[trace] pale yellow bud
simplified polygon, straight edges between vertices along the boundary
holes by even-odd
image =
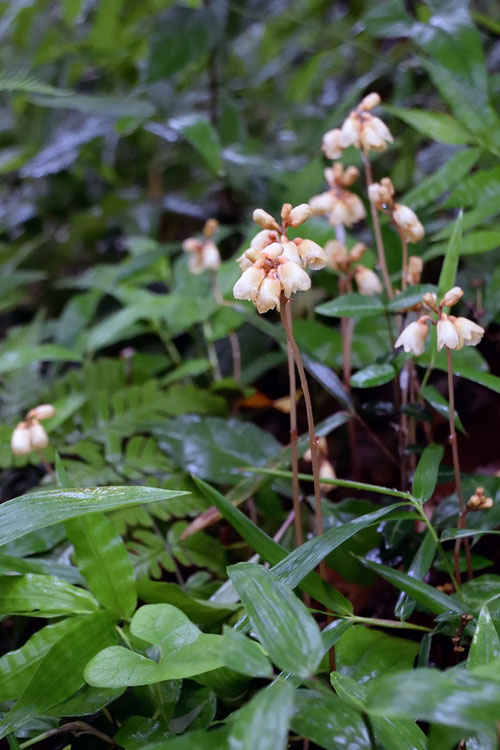
[[[392,217],[402,234],[408,242],[417,242],[423,238],[424,234],[424,228],[413,211],[409,207],[399,204],[395,204],[395,206]]]
[[[244,271],[241,277],[235,284],[233,288],[233,294],[236,299],[243,299],[253,301],[255,301],[261,283],[265,275],[264,271],[253,264],[251,267]]]
[[[262,250],[270,244],[278,240],[278,232],[271,230],[262,230],[256,234],[253,238],[250,243],[250,248],[257,250]]]
[[[219,224],[217,220],[213,218],[211,218],[206,221],[203,231],[204,237],[208,238],[212,237],[219,229]]]
[[[260,286],[255,302],[258,312],[262,314],[270,310],[276,308],[279,312],[280,306],[280,296],[282,287],[280,282],[273,271],[264,278]]]
[[[304,263],[310,266],[314,270],[318,270],[323,268],[327,265],[328,257],[324,249],[319,245],[311,240],[303,239],[297,246],[300,257]]]
[[[366,296],[370,296],[379,293],[383,291],[382,285],[376,273],[372,270],[360,265],[358,265],[355,270],[355,278],[359,293]]]
[[[392,205],[392,198],[394,190],[391,191],[390,186],[382,182],[378,183],[376,182],[368,185],[368,193],[370,201],[376,205],[378,209]]]
[[[378,93],[372,92],[363,98],[359,105],[359,110],[366,111],[371,110],[380,104],[381,99]]]
[[[434,293],[428,293],[423,294],[422,300],[425,306],[435,312],[437,311],[437,295]]]
[[[344,187],[348,187],[354,184],[357,179],[359,175],[359,169],[354,166],[349,166],[345,171],[342,178],[342,183]]]
[[[46,419],[51,418],[55,415],[55,409],[53,405],[49,404],[42,404],[29,411],[27,415],[27,419],[33,418],[38,420],[42,420]]]
[[[345,246],[337,240],[330,240],[325,247],[325,251],[328,257],[329,265],[333,268],[339,270],[345,270],[348,263],[348,252]]]
[[[291,297],[292,293],[302,290],[308,290],[311,285],[311,280],[307,273],[303,270],[301,266],[291,261],[287,261],[279,266],[277,271],[279,280],[280,280],[287,298]]]
[[[446,292],[441,302],[441,306],[452,306],[456,304],[464,294],[463,290],[460,287],[456,286]]]
[[[428,327],[422,318],[417,321],[411,323],[402,331],[395,344],[396,348],[403,346],[405,353],[412,353],[418,356],[424,352],[426,339],[428,334]]]
[[[322,149],[328,159],[336,159],[342,156],[343,149],[340,143],[340,129],[334,128],[323,135]]]
[[[283,245],[279,242],[273,242],[264,249],[261,253],[262,257],[272,260],[276,260],[283,252]]]
[[[304,203],[297,206],[291,210],[289,217],[289,222],[292,227],[297,227],[305,222],[310,217],[312,213],[312,209],[308,204]]]
[[[269,230],[273,230],[278,231],[279,227],[277,223],[273,217],[268,213],[262,209],[258,208],[254,210],[252,218],[255,223],[256,223],[264,229]]]
[[[191,237],[184,240],[182,246],[183,251],[190,253],[196,253],[201,251],[202,246],[202,242],[200,240]]]
[[[218,248],[213,241],[207,240],[203,245],[201,256],[203,270],[211,270],[213,271],[217,270],[221,263],[221,259]]]
[[[355,112],[351,112],[344,122],[341,128],[339,139],[340,144],[342,148],[346,148],[352,145],[359,147],[360,143],[361,121]]]
[[[359,137],[360,145],[365,152],[370,150],[381,151],[385,151],[387,147],[387,143],[392,143],[393,139],[392,135],[386,125],[380,118],[365,113]]]
[[[292,205],[289,203],[285,203],[282,205],[281,214],[281,218],[284,224],[289,224],[290,216],[292,209]]]
[[[447,315],[443,314],[437,325],[437,348],[439,352],[444,347],[446,347],[453,350],[462,348],[463,344],[463,340],[452,321],[448,317]]]
[[[11,449],[14,455],[18,456],[23,455],[28,455],[31,451],[31,444],[29,428],[25,422],[20,422],[13,431],[11,438]]]
[[[48,436],[43,426],[37,421],[33,421],[29,428],[28,427],[31,447],[34,450],[40,450],[46,447],[49,441]]]
[[[337,477],[333,466],[330,461],[326,458],[320,461],[319,473],[321,479],[335,480]],[[336,486],[329,483],[320,482],[320,486],[323,491],[327,492],[333,489]]]

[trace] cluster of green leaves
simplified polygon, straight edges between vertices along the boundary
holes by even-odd
[[[386,324],[428,291],[444,291],[458,281],[483,324],[500,323],[500,275],[492,269],[499,255],[500,170],[492,165],[500,152],[499,75],[487,75],[495,60],[494,2],[478,10],[463,0],[427,0],[410,13],[402,0],[337,4],[296,0],[286,6],[223,0],[204,2],[41,0],[14,0],[1,10],[0,171],[4,176],[0,214],[0,311],[6,334],[0,345],[0,487],[9,500],[0,506],[0,613],[8,640],[0,661],[0,735],[14,748],[67,741],[56,730],[86,732],[72,747],[99,748],[112,741],[126,750],[281,750],[303,737],[319,748],[369,750],[453,750],[462,739],[474,750],[496,750],[500,691],[500,576],[492,572],[500,504],[469,516],[467,530],[459,530],[457,497],[446,493],[451,474],[438,444],[421,451],[411,493],[347,480],[329,481],[356,494],[337,502],[322,498],[325,532],[295,549],[291,529],[277,542],[271,537],[287,516],[290,494],[290,451],[266,429],[271,413],[261,409],[257,425],[241,410],[271,381],[272,397],[284,395],[286,344],[278,322],[230,299],[238,269],[232,258],[222,263],[216,283],[230,305],[217,305],[209,275],[191,276],[178,242],[215,214],[223,224],[218,239],[225,259],[248,246],[251,208],[261,205],[274,214],[285,199],[296,205],[323,190],[321,138],[370,89],[384,93],[384,115],[395,137],[394,147],[373,160],[377,178],[390,173],[403,202],[416,209],[426,228],[426,240],[411,248],[426,261],[425,281],[394,298],[337,295],[337,276],[328,269],[315,275],[314,292],[295,302],[294,332],[325,417],[315,433],[342,441],[347,420],[370,413],[363,398],[399,375],[406,357],[393,351]],[[53,402],[57,414],[45,423],[51,439],[44,458],[56,466],[56,480],[45,474],[37,454],[13,458],[9,445],[12,428],[30,407]],[[500,383],[479,351],[468,348],[454,354],[455,372],[493,400]],[[454,540],[468,536],[476,577],[449,595],[435,587],[450,574]],[[425,405],[407,413],[427,425],[448,418],[448,403],[432,379],[421,392]],[[341,385],[342,343],[336,318],[355,318],[352,392]],[[387,600],[360,615],[347,593],[378,585]],[[500,500],[500,477],[471,472],[462,476],[465,498],[479,485]],[[400,246],[392,226],[383,222],[382,231],[394,284],[399,284]],[[242,352],[241,381],[232,378],[229,335],[237,332]],[[324,243],[332,231],[320,219],[307,223],[307,236]],[[416,364],[440,372],[447,362],[429,349]],[[423,506],[437,489],[443,496],[429,524]],[[449,644],[459,629],[465,651],[457,664]],[[314,572],[323,559],[336,574],[334,586]],[[392,415],[395,405],[379,399],[373,411]],[[257,524],[237,507],[251,498]],[[349,148],[343,163],[360,165],[359,153]],[[219,534],[204,526],[222,517]],[[308,448],[305,434],[298,439],[300,456]],[[215,357],[225,377],[213,378]],[[456,429],[470,428],[455,412]],[[305,525],[313,515],[304,501]]]

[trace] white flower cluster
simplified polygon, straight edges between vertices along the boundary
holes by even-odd
[[[325,179],[331,189],[313,197],[308,201],[314,215],[328,215],[330,224],[334,226],[344,225],[349,227],[366,217],[365,207],[359,196],[346,189],[354,184],[359,175],[359,170],[353,166],[349,166],[346,170],[340,162],[335,162],[332,167],[324,170]]]
[[[405,352],[420,355],[424,352],[426,339],[428,332],[427,320],[437,325],[437,347],[439,351],[446,347],[452,350],[457,350],[467,346],[476,346],[481,340],[485,332],[483,327],[464,317],[457,317],[443,313],[443,308],[455,305],[463,295],[463,290],[459,287],[454,287],[445,294],[438,307],[432,295],[424,295],[424,301],[437,315],[437,322],[429,315],[422,316],[416,321],[411,323],[402,331],[395,344],[396,347],[403,346]]]
[[[469,511],[484,510],[493,507],[494,503],[492,498],[485,495],[484,488],[482,487],[477,487],[474,493],[467,502],[467,508]]]
[[[394,188],[391,179],[385,176],[380,182],[376,182],[369,185],[368,190],[370,201],[376,205],[377,209],[389,214],[398,229],[406,240],[408,242],[414,243],[420,241],[423,237],[425,232],[423,226],[412,209],[405,205],[394,202]]]
[[[309,266],[313,271],[327,266],[328,258],[324,249],[312,240],[297,238],[291,242],[286,235],[288,227],[297,227],[306,221],[312,213],[308,204],[301,204],[294,208],[289,204],[284,204],[281,213],[282,222],[280,226],[273,217],[262,209],[256,209],[253,214],[253,219],[262,229],[252,240],[249,248],[237,260],[243,272],[233,289],[234,298],[253,301],[260,313],[264,313],[272,309],[280,309],[280,296],[282,291],[288,299],[294,292],[310,289],[311,281],[305,269]]]
[[[49,441],[47,433],[44,427],[40,424],[40,420],[48,419],[55,415],[55,410],[53,406],[49,404],[42,404],[33,409],[28,412],[24,421],[19,422],[13,432],[11,439],[11,449],[15,456],[26,455],[35,450],[41,450],[47,446]]]
[[[202,240],[192,237],[185,239],[182,244],[182,249],[189,254],[188,266],[191,273],[198,275],[207,270],[216,271],[220,265],[221,259],[219,251],[212,238],[219,227],[218,222],[212,218],[207,220],[204,227]]]
[[[371,114],[371,110],[380,104],[381,100],[377,93],[370,93],[363,99],[355,110],[351,111],[341,127],[330,130],[324,135],[322,148],[327,158],[336,159],[341,157],[344,149],[352,145],[366,153],[371,150],[380,151],[385,151],[388,143],[393,143],[393,137],[384,122],[379,118]]]

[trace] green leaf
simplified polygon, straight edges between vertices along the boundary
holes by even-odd
[[[319,305],[314,309],[318,314],[330,317],[368,317],[380,314],[384,309],[382,301],[377,296],[367,296],[355,293],[340,296],[328,302]]]
[[[84,614],[94,612],[98,609],[98,604],[90,593],[82,589],[48,575],[30,573],[25,575],[13,576],[0,576],[0,612],[4,614],[15,614],[24,615],[33,613],[34,616],[43,617],[54,617],[64,614]]]
[[[36,346],[25,346],[16,350],[8,350],[0,354],[0,374],[14,371],[18,369],[26,367],[36,362],[47,361],[72,361],[77,362],[81,359],[80,355],[64,347],[53,344],[47,344]]]
[[[427,531],[407,571],[407,575],[422,581],[430,568],[434,559],[436,548],[436,543],[431,534]],[[395,606],[395,615],[403,620],[408,619],[413,612],[416,604],[415,600],[402,591]]]
[[[397,295],[392,299],[388,301],[387,309],[392,312],[404,311],[413,306],[421,302],[424,294],[429,293],[436,293],[437,289],[435,285],[428,284],[411,286]]]
[[[36,716],[47,713],[51,707],[60,703],[70,696],[84,684],[83,671],[86,664],[99,650],[116,640],[114,629],[115,617],[109,612],[99,612],[80,618],[75,618],[64,634],[55,642],[40,662],[29,683],[18,701],[0,723],[0,738],[22,726]]]
[[[500,639],[487,606],[483,606],[481,610],[478,618],[467,661],[467,665],[468,669],[473,669],[490,663],[500,659]]]
[[[288,744],[288,729],[293,710],[295,690],[290,682],[281,680],[260,691],[239,711],[231,728],[228,740],[229,750],[285,750]]]
[[[120,21],[119,16],[123,4],[123,0],[106,0],[108,1],[97,6],[95,18],[89,40],[92,45],[99,51],[114,51],[119,43]]]
[[[461,181],[478,160],[481,154],[481,148],[470,148],[457,153],[445,164],[427,177],[422,180],[400,199],[403,204],[411,206],[415,210],[432,204],[441,196]],[[428,257],[428,250],[424,254],[424,259]]]
[[[336,657],[336,668],[338,672],[351,678],[357,682],[364,683],[381,675],[406,669],[411,668],[418,651],[418,643],[401,638],[392,637],[382,632],[370,629],[360,625],[355,625],[342,636],[336,645],[335,653]]]
[[[421,455],[414,475],[412,491],[414,497],[423,502],[429,500],[433,495],[437,482],[439,467],[443,457],[444,451],[443,446],[432,443],[427,445]]]
[[[220,493],[196,477],[192,477],[200,490],[248,543],[265,561],[275,565],[287,556],[286,550],[273,540]],[[312,571],[303,580],[301,588],[327,607],[340,614],[352,614],[352,606],[346,598],[322,580],[317,573]]]
[[[131,616],[137,606],[137,593],[133,566],[123,542],[110,520],[100,513],[96,513],[89,516],[73,519],[66,522],[67,536],[74,546],[78,567],[92,592],[102,606],[126,618]]]
[[[391,381],[396,375],[396,369],[389,363],[381,363],[367,366],[350,377],[350,386],[357,388],[368,388],[381,385]]]
[[[225,726],[208,732],[203,730],[196,730],[168,740],[157,743],[149,744],[141,746],[141,750],[227,750],[228,744],[229,727]]]
[[[18,497],[3,503],[0,507],[0,546],[35,530],[54,525],[59,522],[97,512],[103,512],[146,503],[169,500],[190,493],[140,486],[119,486],[77,489],[56,489],[42,490]]]
[[[441,270],[438,286],[438,303],[446,292],[454,286],[455,282],[459,259],[462,236],[463,213],[461,210],[455,222]]]
[[[420,394],[436,411],[448,420],[449,418],[449,406],[448,402],[433,385],[427,385],[420,389]],[[454,416],[455,427],[465,434],[466,432],[464,427],[456,410],[455,409]]]
[[[197,624],[210,626],[226,618],[235,612],[236,605],[219,603],[191,596],[184,592],[179,585],[167,582],[160,582],[148,580],[139,580],[137,584],[137,593],[141,600],[149,604],[166,603],[174,606],[183,611],[190,620]]]
[[[224,665],[220,655],[220,646],[221,636],[203,634],[179,609],[167,604],[145,605],[137,610],[132,619],[129,630],[135,637],[159,647],[162,659],[158,662],[121,646],[113,646],[105,649],[96,655],[88,664],[85,671],[85,679],[91,685],[98,687],[121,687],[151,684],[166,680],[181,679],[216,669]]]
[[[221,644],[222,656],[225,666],[241,674],[248,675],[252,677],[263,677],[270,678],[273,674],[273,669],[271,664],[264,652],[260,644],[248,638],[241,632],[229,627],[224,626],[223,637]]]
[[[331,750],[339,750],[344,747],[353,750],[370,750],[371,746],[369,735],[360,712],[355,709],[335,696],[313,690],[298,690],[295,699],[295,706],[296,710],[291,722],[292,728],[295,732],[309,739],[317,746]]]
[[[182,133],[188,142],[193,146],[210,168],[215,175],[219,175],[222,170],[222,163],[220,142],[216,131],[208,119],[199,115],[190,115],[182,118],[177,118],[173,121],[169,121],[172,127]]]
[[[480,370],[476,370],[466,366],[457,365],[455,358],[454,360],[454,374],[472,381],[490,389],[497,393],[500,393],[500,377]],[[439,369],[445,369],[440,367],[439,367]]]
[[[263,567],[252,563],[239,563],[228,568],[228,574],[248,613],[253,629],[272,660],[281,669],[306,677],[314,673],[322,656],[322,645],[319,628],[305,606],[294,594],[292,589]]]
[[[496,230],[481,229],[476,231],[470,232],[463,237],[461,243],[460,252],[460,256],[473,255],[497,249],[500,245],[500,232]],[[438,242],[433,244],[427,249],[423,255],[424,262],[440,256],[445,255],[448,245],[446,242]],[[464,221],[464,226],[469,217],[473,212],[465,214]],[[447,231],[442,233],[448,235]]]
[[[432,721],[440,724],[474,730],[488,729],[498,722],[498,707],[500,699],[500,684],[477,677],[467,670],[448,670],[442,673],[435,669],[424,668],[411,670],[392,675],[381,677],[371,683],[368,690],[368,702],[367,707],[369,714],[391,718],[405,718],[409,716],[422,721]]]
[[[94,714],[100,711],[121,695],[125,689],[123,688],[114,689],[100,688],[95,688],[85,684],[76,694],[50,708],[50,715],[56,717],[65,717],[84,716]]]
[[[74,618],[67,618],[53,624],[45,626],[36,632],[19,648],[3,655],[0,659],[0,702],[5,702],[19,697],[23,692],[30,681],[40,661],[60,637],[73,626]]]
[[[125,750],[143,750],[144,748],[157,747],[163,748],[165,741],[172,735],[166,728],[164,719],[152,719],[141,716],[128,716],[122,724],[118,732],[114,735],[114,739],[117,745]]]
[[[407,574],[384,565],[364,559],[362,563],[398,588],[414,598],[417,602],[426,607],[432,612],[436,614],[442,614],[450,612],[461,614],[467,611],[466,607],[454,596],[449,596]]]
[[[87,113],[116,118],[131,117],[143,120],[153,117],[155,113],[155,107],[150,101],[125,97],[101,96],[95,96],[80,94],[72,94],[68,96],[52,96],[34,95],[29,99],[36,105],[53,109],[67,109]]]
[[[448,114],[428,111],[417,109],[402,109],[392,106],[384,105],[384,109],[398,117],[419,132],[429,137],[430,139],[450,144],[469,144],[474,142],[474,136],[467,130],[456,120]]]
[[[496,198],[500,197],[500,167],[496,167],[486,170],[480,170],[474,173],[462,181],[453,191],[444,204],[445,207],[450,208],[470,207],[492,198]]]

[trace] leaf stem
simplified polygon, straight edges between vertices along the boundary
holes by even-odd
[[[435,544],[439,554],[454,586],[456,592],[461,600],[463,597],[460,588],[459,581],[456,577],[452,566],[444,550],[430,519],[428,518],[422,504],[417,500],[413,500],[412,504],[416,511],[418,512],[426,526]]]
[[[57,728],[49,730],[41,734],[34,737],[18,746],[22,750],[32,746],[37,743],[54,736],[65,733],[70,733],[76,736],[83,734],[91,734],[97,737],[110,746],[117,747],[113,739],[104,733],[83,721],[72,721]]]

